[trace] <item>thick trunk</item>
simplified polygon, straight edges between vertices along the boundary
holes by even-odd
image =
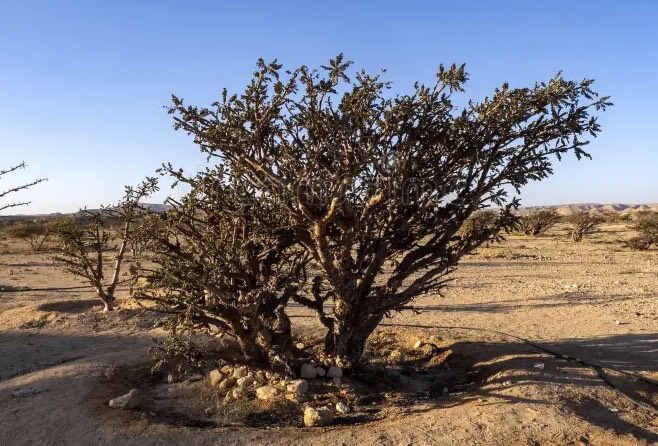
[[[343,300],[336,300],[336,305],[334,315],[334,324],[332,332],[329,333],[325,341],[325,345],[326,353],[334,358],[336,365],[348,369],[358,366],[361,361],[365,348],[367,340],[382,320],[383,314],[379,314],[373,313],[361,307],[348,305]]]

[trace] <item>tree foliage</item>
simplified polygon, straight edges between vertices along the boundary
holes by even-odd
[[[231,190],[224,201],[215,199],[207,188],[192,188],[195,197],[171,214],[182,221],[171,226],[170,238],[185,236],[184,254],[162,262],[180,262],[181,272],[216,275],[214,280],[236,293],[251,296],[253,283],[268,283],[268,292],[273,293],[270,311],[290,299],[314,309],[327,332],[325,351],[337,364],[349,367],[358,364],[367,338],[387,314],[407,308],[421,294],[440,291],[461,257],[496,236],[498,231],[511,229],[519,200],[508,195],[534,180],[542,180],[552,173],[552,162],[569,153],[586,158],[587,138],[601,131],[594,114],[611,104],[592,90],[592,80],[570,81],[558,76],[529,88],[513,88],[505,83],[486,99],[458,108],[454,98],[463,92],[468,76],[463,66],[440,67],[433,85],[415,84],[409,94],[391,95],[382,73],[354,72],[341,55],[316,71],[305,66],[286,72],[279,63],[260,61],[250,83],[241,95],[223,92],[220,100],[207,107],[188,106],[176,96],[170,109],[176,128],[190,134],[212,165],[195,180],[200,183],[216,182]],[[197,289],[201,282],[214,299],[226,291],[213,292],[201,279],[174,285],[175,292],[160,304],[178,309],[180,299],[197,299],[198,304],[184,303],[183,308],[208,311],[214,301]],[[501,209],[491,231],[472,231],[467,237],[458,233],[471,215],[492,205]],[[213,229],[209,216],[244,212],[246,205],[226,206],[244,192],[257,204],[247,212],[248,218],[218,223],[227,229]],[[302,283],[305,277],[288,278],[305,269],[312,289],[304,293],[279,283]],[[250,279],[232,278],[244,266]],[[206,229],[213,240],[199,244],[203,233]],[[248,234],[237,243],[230,234]],[[214,258],[232,258],[229,266]],[[278,260],[263,265],[264,257]]]

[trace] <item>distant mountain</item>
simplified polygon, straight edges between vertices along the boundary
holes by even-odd
[[[580,203],[578,204],[552,205],[544,206],[538,206],[522,207],[518,210],[520,214],[526,214],[541,209],[555,209],[561,215],[570,215],[577,212],[604,213],[609,213],[616,212],[625,214],[646,211],[651,211],[658,212],[658,204],[623,204],[619,203],[611,204],[587,203]]]

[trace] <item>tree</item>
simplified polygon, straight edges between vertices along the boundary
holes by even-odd
[[[200,150],[230,177],[252,185],[255,199],[276,203],[275,216],[290,222],[296,243],[318,264],[311,279],[316,291],[310,296],[300,296],[298,301],[316,310],[327,331],[325,350],[339,366],[351,367],[359,364],[367,338],[387,315],[406,308],[421,294],[440,291],[447,277],[461,258],[494,236],[488,232],[460,238],[456,234],[472,213],[492,205],[502,208],[496,227],[509,230],[520,200],[507,195],[533,180],[542,180],[552,173],[552,161],[568,153],[587,158],[585,135],[595,136],[601,130],[594,114],[611,104],[592,90],[592,80],[568,81],[559,76],[530,88],[511,88],[507,83],[495,90],[492,96],[458,109],[452,97],[462,91],[468,76],[463,66],[440,67],[434,85],[415,84],[412,92],[391,97],[385,94],[390,84],[382,80],[382,73],[371,75],[361,70],[353,75],[342,54],[317,71],[303,66],[288,73],[276,61],[268,64],[261,60],[251,82],[242,94],[229,95],[227,91],[210,108],[189,106],[176,96],[170,109],[176,128],[191,134]],[[333,312],[323,306],[327,301],[333,302]]]
[[[240,187],[230,183],[223,170],[206,171],[190,178],[169,166],[162,170],[190,186],[190,192],[179,201],[169,197],[170,209],[159,215],[152,216],[143,233],[147,237],[150,254],[144,264],[137,264],[133,294],[138,300],[155,302],[156,308],[170,315],[165,324],[174,334],[186,330],[205,330],[228,335],[236,339],[245,358],[265,362],[288,373],[292,373],[291,365],[294,361],[291,325],[285,309],[289,301],[296,299],[306,281],[305,267],[308,263],[309,253],[296,248],[292,225],[279,215],[276,204],[256,196],[254,189],[245,184]]]
[[[136,188],[126,187],[123,199],[117,206],[100,208],[100,210],[81,210],[78,215],[67,220],[62,220],[57,226],[56,232],[61,244],[61,253],[54,258],[63,264],[67,272],[84,279],[93,287],[104,306],[104,311],[112,311],[115,303],[115,294],[128,244],[136,231],[136,227],[142,216],[142,210],[138,202],[158,189],[154,178],[149,178]],[[113,259],[112,276],[108,284],[105,280],[106,260],[103,253],[117,249]],[[110,247],[110,242],[118,242],[114,249]]]
[[[595,231],[597,226],[598,226],[604,221],[601,217],[590,213],[581,211],[565,217],[571,231],[571,237],[574,242],[580,242],[583,236],[591,233]]]
[[[645,212],[638,214],[636,222],[631,228],[639,233],[637,235],[626,242],[626,245],[632,249],[637,250],[647,250],[653,245],[658,243],[658,213],[654,212]]]
[[[44,244],[51,234],[51,229],[50,224],[42,222],[28,221],[20,221],[6,227],[4,231],[6,235],[15,238],[23,239],[27,240],[34,252],[40,251]]]
[[[47,181],[47,179],[36,179],[34,181],[20,185],[12,187],[3,191],[0,191],[0,200],[3,200],[9,195],[31,187],[44,181]],[[24,162],[4,170],[0,170],[0,180],[6,175],[21,169],[25,168],[25,163]],[[22,202],[4,203],[4,204],[0,202],[0,211],[10,208],[26,205],[31,202]]]
[[[498,236],[501,230],[499,226],[499,212],[489,209],[475,212],[468,217],[457,233],[457,236],[464,238],[489,238],[493,239]],[[512,224],[513,220],[508,223]]]
[[[544,233],[560,221],[560,216],[554,209],[540,209],[522,217],[520,220],[519,226],[525,235],[537,236]]]

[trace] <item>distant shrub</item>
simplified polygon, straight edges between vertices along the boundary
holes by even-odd
[[[653,245],[658,243],[658,213],[654,212],[643,212],[637,214],[635,223],[631,228],[639,233],[639,234],[626,242],[626,246],[635,250],[644,250],[648,249]]]
[[[571,231],[571,237],[574,242],[580,242],[584,235],[594,232],[596,229],[604,220],[601,216],[596,215],[585,212],[578,212],[566,217],[565,219],[568,224]]]
[[[549,209],[541,209],[524,216],[519,220],[519,229],[526,235],[537,236],[544,233],[560,221],[560,215],[555,210]]]
[[[3,231],[7,237],[12,238],[27,240],[34,252],[37,252],[41,250],[45,242],[49,237],[51,233],[50,227],[46,222],[26,221],[20,221],[6,226]]]

